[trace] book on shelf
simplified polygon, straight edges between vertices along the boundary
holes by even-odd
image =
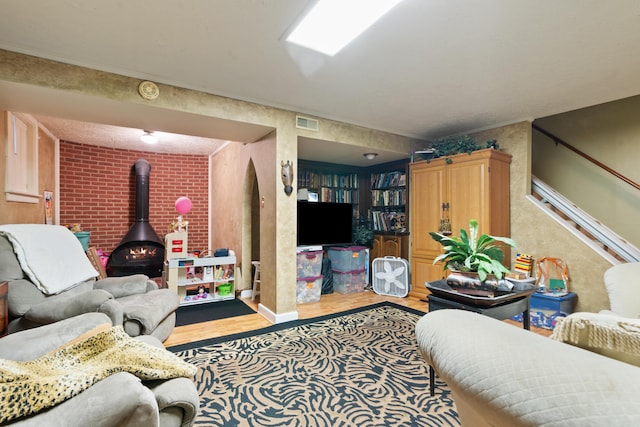
[[[378,207],[391,206],[399,206],[406,205],[406,190],[403,188],[396,188],[398,189],[378,190],[372,190],[371,193],[372,206]]]
[[[391,187],[406,186],[406,175],[404,172],[396,171],[390,172],[383,172],[371,175],[371,189],[379,189]]]
[[[372,219],[374,231],[406,231],[406,218],[404,212],[397,212],[374,211],[372,214]]]

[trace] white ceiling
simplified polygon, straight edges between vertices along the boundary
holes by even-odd
[[[404,0],[394,10],[334,57],[327,57],[284,42],[281,38],[309,3],[301,0],[196,0],[177,2],[170,0],[30,0],[3,2],[0,17],[0,48],[97,69],[258,103],[422,139],[428,139],[542,117],[640,94],[640,3],[636,0],[538,0],[534,1],[494,0],[475,1],[453,0]],[[69,140],[100,132],[88,124],[76,126],[76,122],[109,123],[96,112],[94,121],[78,111],[77,116],[65,115],[74,122],[46,122],[58,137]],[[209,138],[231,139],[203,133],[183,116],[179,127],[164,126],[170,132]],[[0,108],[17,103],[36,112],[39,107],[6,95],[20,88],[0,86]],[[136,128],[136,139],[142,127],[155,121],[137,116],[128,126]],[[207,151],[221,143],[201,140],[190,146]],[[109,128],[109,144],[118,144],[123,137]],[[361,152],[347,152],[342,162],[349,163],[349,155],[362,162]],[[334,144],[324,143],[330,150],[317,150],[317,144],[308,151],[336,153]],[[43,116],[54,116],[65,108],[58,99],[56,108]],[[265,131],[259,127],[247,130],[249,134]],[[307,148],[300,146],[300,157],[304,158]]]

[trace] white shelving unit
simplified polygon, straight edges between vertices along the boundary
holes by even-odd
[[[235,299],[235,288],[234,275],[236,259],[234,255],[224,257],[182,258],[170,259],[164,262],[167,287],[177,293],[180,299],[180,305],[188,305],[214,302]]]

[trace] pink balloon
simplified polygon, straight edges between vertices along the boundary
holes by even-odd
[[[190,211],[192,207],[192,203],[190,199],[187,197],[182,196],[178,198],[175,203],[175,207],[178,213],[182,215],[186,214]]]

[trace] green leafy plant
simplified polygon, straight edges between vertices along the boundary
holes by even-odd
[[[456,135],[444,137],[434,140],[428,144],[428,149],[432,149],[433,151],[427,160],[433,159],[441,157],[446,157],[457,154],[464,153],[468,154],[474,151],[490,148],[498,149],[499,146],[496,140],[489,140],[483,143],[468,135]],[[447,159],[447,163],[451,163],[451,159]]]
[[[444,253],[434,259],[434,264],[443,260],[445,269],[455,270],[465,272],[477,272],[480,280],[485,281],[488,275],[492,275],[501,280],[505,273],[511,272],[502,264],[504,254],[498,243],[500,242],[514,248],[516,247],[515,243],[511,238],[493,236],[485,234],[478,236],[478,221],[472,218],[469,223],[469,233],[464,229],[460,229],[460,237],[448,236],[434,232],[429,233],[432,238],[443,246]]]

